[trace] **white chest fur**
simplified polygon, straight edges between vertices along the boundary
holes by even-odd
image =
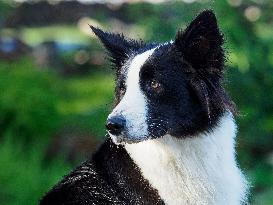
[[[231,205],[236,205],[243,204],[246,200],[247,184],[237,165],[235,160],[234,141],[236,129],[232,116],[228,114],[221,119],[218,126],[210,133],[204,134],[190,138],[182,139],[178,139],[171,136],[165,136],[159,139],[146,141],[135,144],[126,144],[125,147],[132,158],[139,167],[143,175],[155,189],[157,189],[160,196],[166,204],[173,205]]]

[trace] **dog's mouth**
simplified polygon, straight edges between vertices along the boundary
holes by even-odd
[[[109,116],[106,122],[106,128],[110,137],[115,144],[129,144],[138,143],[145,140],[150,139],[149,134],[147,129],[147,125],[143,122],[144,123],[138,123],[140,122],[136,120],[135,124],[132,123],[128,120],[122,115],[114,115],[110,117]]]
[[[141,142],[149,139],[149,137],[148,136],[136,137],[131,136],[126,133],[122,133],[118,135],[114,135],[110,133],[109,134],[110,137],[114,143],[119,145],[126,144],[132,144]]]

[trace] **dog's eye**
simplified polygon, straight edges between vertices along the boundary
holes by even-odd
[[[151,88],[157,91],[160,91],[161,89],[161,85],[158,81],[157,82],[154,78],[150,83]]]

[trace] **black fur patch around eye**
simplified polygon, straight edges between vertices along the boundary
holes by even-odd
[[[223,42],[223,37],[219,30],[214,14],[210,11],[204,11],[191,23],[185,31],[179,31],[174,42],[167,44],[158,47],[143,66],[141,72],[141,88],[147,97],[149,114],[148,119],[149,131],[153,137],[159,137],[167,133],[179,137],[193,136],[201,132],[209,131],[215,126],[222,115],[228,111],[235,113],[235,108],[233,103],[225,92],[221,82],[224,68],[224,52],[222,48]],[[147,88],[147,81],[154,78],[163,84],[164,92],[158,94]]]

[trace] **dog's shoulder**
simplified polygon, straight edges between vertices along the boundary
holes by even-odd
[[[115,204],[119,205],[128,204],[150,205],[151,204],[164,204],[160,198],[156,190],[152,188],[148,182],[143,178],[139,169],[133,161],[123,146],[119,146],[113,143],[111,139],[108,138],[93,155],[92,158],[82,164],[69,174],[50,191],[44,196],[39,205],[73,205],[102,204]]]
[[[60,204],[65,205],[70,205],[103,204],[124,204],[118,200],[117,196],[118,194],[111,188],[98,169],[92,158],[78,166],[74,171],[73,171],[68,175],[64,177],[62,181],[61,181],[46,194],[40,202],[40,205],[56,205]],[[105,145],[102,145],[102,149]],[[105,142],[106,144],[109,142]]]

